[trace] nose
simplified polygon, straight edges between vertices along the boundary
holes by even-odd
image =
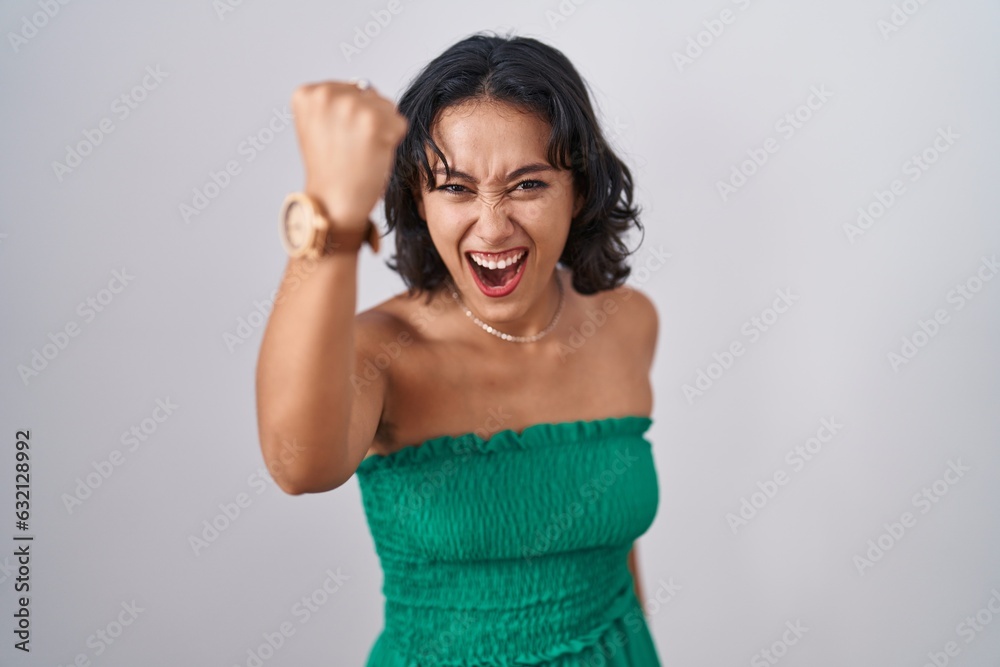
[[[475,224],[474,233],[488,247],[503,247],[506,241],[514,234],[515,226],[508,213],[508,204],[502,195],[498,197],[481,197],[479,216]]]

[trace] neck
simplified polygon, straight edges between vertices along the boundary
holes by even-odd
[[[566,298],[561,287],[561,277],[557,266],[543,293],[522,317],[515,320],[496,322],[483,317],[473,309],[462,298],[459,308],[462,313],[467,309],[484,324],[491,327],[497,332],[519,337],[529,337],[545,330],[551,325],[560,308],[561,302]],[[471,317],[465,316],[474,327],[480,329],[483,337],[495,339],[496,344],[524,346],[520,342],[506,340],[487,331]]]

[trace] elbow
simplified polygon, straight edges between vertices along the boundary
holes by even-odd
[[[333,490],[344,484],[349,477],[341,479],[341,476],[328,477],[304,476],[298,476],[294,477],[289,475],[277,476],[272,474],[272,478],[280,489],[288,495],[293,496],[321,493]]]
[[[302,495],[308,492],[307,487],[298,482],[287,479],[283,477],[276,477],[272,474],[272,478],[280,489],[286,494],[292,496]]]
[[[323,493],[327,491],[332,491],[343,484],[347,480],[313,479],[300,478],[292,479],[285,477],[275,477],[271,476],[281,490],[291,496],[300,496],[309,493]]]
[[[303,439],[301,433],[290,434],[290,430],[261,428],[259,436],[261,450],[266,468],[275,484],[286,494],[296,496],[311,493],[319,493],[335,489],[347,481],[354,471],[347,472],[342,448],[332,444],[329,437]]]
[[[270,476],[277,486],[286,494],[296,496],[311,493],[319,493],[333,490],[344,484],[353,473],[342,470],[343,466],[325,456],[320,461],[314,456],[307,456],[305,450],[296,457],[282,456],[286,452],[279,447],[269,448],[266,444],[262,447],[264,454],[264,462]]]

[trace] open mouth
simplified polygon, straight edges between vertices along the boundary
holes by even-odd
[[[481,291],[488,296],[504,296],[513,291],[523,274],[528,252],[526,248],[521,247],[500,253],[467,252],[466,256],[472,272]]]

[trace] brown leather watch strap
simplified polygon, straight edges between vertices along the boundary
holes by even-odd
[[[360,231],[340,231],[328,230],[325,234],[325,241],[322,253],[324,255],[342,252],[357,252],[364,243],[368,242],[374,252],[378,253],[379,245],[379,231],[370,218],[366,227]]]

